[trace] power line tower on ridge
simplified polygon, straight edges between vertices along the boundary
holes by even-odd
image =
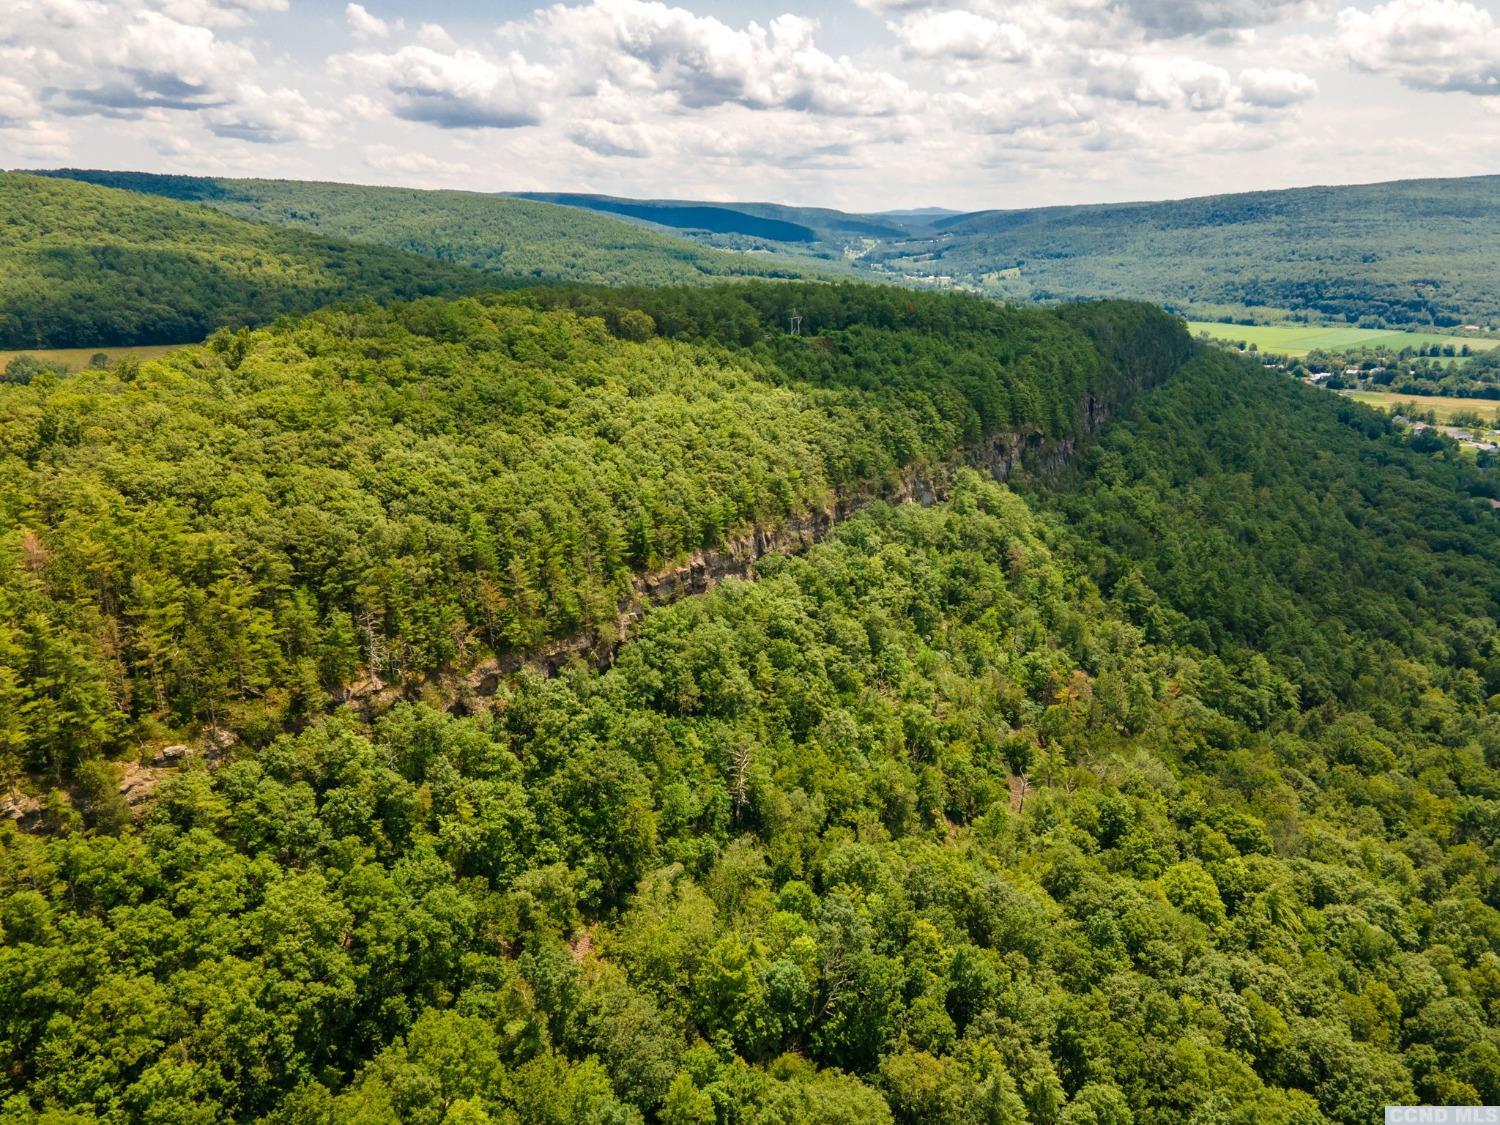
[[[789,329],[791,334],[796,335],[800,335],[802,320],[802,316],[798,313],[796,309],[792,309],[789,318]]]

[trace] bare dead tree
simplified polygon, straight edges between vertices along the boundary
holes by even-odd
[[[749,798],[749,785],[748,774],[751,763],[751,748],[749,742],[741,742],[731,752],[731,769],[730,788],[733,804],[734,821],[739,822],[740,815]]]
[[[360,611],[358,626],[363,633],[366,641],[367,655],[367,662],[372,682],[378,690],[383,684],[380,674],[380,668],[385,664],[387,657],[383,636],[377,625],[379,620],[373,608],[366,607]]]
[[[1035,787],[1030,783],[1029,775],[1024,773],[1017,775],[1013,775],[1010,780],[1011,802],[1012,811],[1018,813],[1022,810],[1026,798],[1035,792]]]

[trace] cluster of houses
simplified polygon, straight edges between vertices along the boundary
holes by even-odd
[[[1500,453],[1500,428],[1476,428],[1447,425],[1437,425],[1422,421],[1413,421],[1398,413],[1392,420],[1397,427],[1410,430],[1415,434],[1430,430],[1443,434],[1469,449],[1490,454]],[[1303,376],[1303,381],[1311,386],[1325,387],[1337,377],[1341,378],[1334,386],[1346,386],[1345,381],[1352,381],[1354,387],[1361,389],[1378,386],[1375,379],[1389,371],[1386,367],[1363,368],[1349,365],[1340,372],[1329,370],[1312,371]],[[1338,392],[1350,396],[1354,391],[1346,388]]]
[[[1410,427],[1413,433],[1419,433],[1429,430],[1435,430],[1459,442],[1466,447],[1480,451],[1493,453],[1500,452],[1500,443],[1495,440],[1500,434],[1492,430],[1478,430],[1462,427],[1439,425],[1433,425],[1423,421],[1412,422],[1404,416],[1397,414],[1392,419],[1393,424],[1402,428]]]
[[[1374,367],[1367,370],[1360,367],[1351,366],[1344,369],[1341,375],[1346,379],[1356,380],[1356,386],[1363,388],[1388,371],[1387,367]],[[1308,372],[1303,381],[1313,386],[1322,386],[1335,376],[1333,371]],[[1414,377],[1418,372],[1412,370],[1408,373]]]

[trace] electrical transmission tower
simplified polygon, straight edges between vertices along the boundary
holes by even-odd
[[[789,318],[789,329],[791,334],[796,335],[800,335],[802,320],[802,316],[798,313],[796,309],[792,309]]]

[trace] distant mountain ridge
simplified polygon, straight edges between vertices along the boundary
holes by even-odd
[[[1140,297],[1198,319],[1337,321],[1377,327],[1449,327],[1474,321],[1500,325],[1500,286],[1489,264],[1500,259],[1500,176],[1279,190],[1168,200],[964,212],[935,207],[862,214],[761,203],[634,200],[595,195],[531,193],[527,196],[590,210],[626,214],[716,245],[736,237],[764,239],[770,247],[836,260],[867,276],[927,287],[960,289],[1005,299],[1049,302],[1094,297]]]
[[[511,282],[567,281],[600,284],[678,284],[739,277],[805,277],[804,264],[763,255],[753,257],[706,247],[688,239],[671,237],[622,220],[552,204],[485,193],[381,187],[326,182],[223,178],[90,170],[64,169],[42,174],[206,205],[238,218],[398,249],[503,276]]]
[[[1243,193],[1166,201],[975,212],[937,220],[928,239],[880,247],[868,264],[900,273],[916,266],[969,282],[996,296],[1048,300],[1127,294],[1206,318],[1341,320],[1373,326],[1452,326],[1471,321],[1500,324],[1500,288],[1492,264],[1500,258],[1500,175]]]
[[[904,220],[935,221],[941,219],[966,214],[962,210],[934,206],[918,208],[889,210],[874,213],[874,217],[893,220]]]
[[[417,253],[518,281],[665,284],[743,277],[857,276],[921,288],[959,290],[1003,300],[1048,303],[1108,296],[1149,300],[1190,319],[1351,324],[1374,328],[1448,328],[1463,325],[1500,326],[1500,176],[1290,189],[1162,201],[957,212],[935,207],[869,214],[759,202],[647,199],[572,193],[487,194],[288,181],[250,180],[66,170],[56,175],[199,203],[241,218]]]
[[[594,194],[519,192],[513,197],[560,204],[588,210],[611,212],[683,230],[700,230],[718,234],[736,234],[794,243],[837,241],[842,238],[905,238],[912,228],[893,221],[896,215],[862,215],[825,208],[803,207],[773,203],[682,200],[640,200]]]
[[[600,196],[573,195],[565,193],[524,193],[513,197],[623,215],[664,226],[717,233],[733,233],[751,235],[784,242],[813,242],[817,236],[814,230],[804,225],[753,215],[737,209],[703,204],[679,204],[633,201]]]

